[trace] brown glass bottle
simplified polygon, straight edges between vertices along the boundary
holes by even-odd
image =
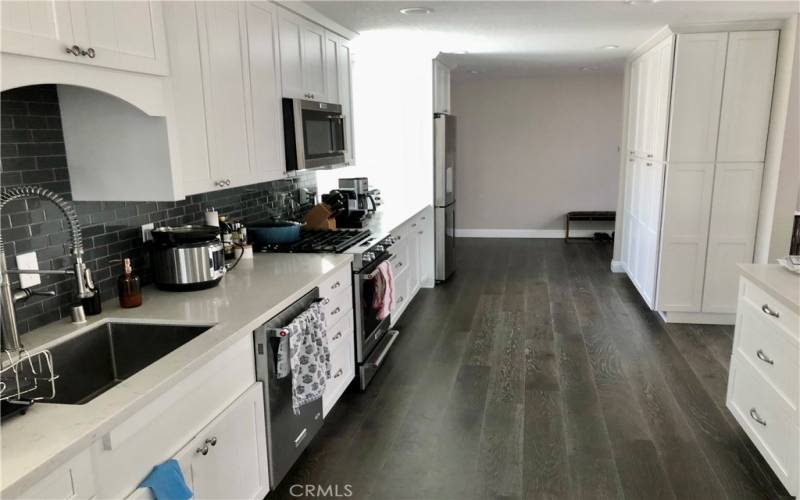
[[[129,257],[123,260],[123,273],[118,280],[118,292],[120,307],[127,308],[137,307],[142,304],[141,283],[140,277],[133,272]]]

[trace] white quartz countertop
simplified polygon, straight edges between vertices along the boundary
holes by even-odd
[[[393,230],[408,220],[416,215],[426,207],[426,205],[389,204],[380,206],[377,212],[371,216],[366,226],[375,234],[382,235],[387,235]]]
[[[37,403],[28,410],[27,414],[10,418],[1,427],[0,458],[2,462],[0,496],[13,496],[22,493],[46,475],[174,385],[203,366],[214,357],[319,284],[328,275],[351,262],[350,255],[306,254],[257,254],[253,260],[243,260],[213,289],[190,292],[165,292],[152,287],[144,287],[142,307],[122,310],[115,299],[103,304],[103,314],[91,317],[85,325],[76,326],[64,320],[23,335],[22,341],[28,350],[33,351],[111,320],[118,321],[210,325],[214,327],[84,405],[70,405]]]
[[[760,286],[773,295],[796,314],[800,314],[800,275],[794,273],[777,264],[740,264],[739,266],[743,275]]]

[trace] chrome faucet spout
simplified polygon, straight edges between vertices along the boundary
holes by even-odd
[[[49,201],[59,208],[68,222],[72,243],[71,253],[73,258],[73,265],[71,269],[54,271],[59,274],[74,274],[76,283],[78,297],[83,298],[93,294],[85,285],[85,265],[83,261],[83,248],[81,230],[77,214],[72,206],[58,194],[48,189],[37,186],[19,186],[0,190],[0,209],[13,200],[28,198],[39,198]],[[8,270],[3,245],[2,235],[0,233],[0,304],[2,316],[2,349],[9,351],[18,351],[22,348],[19,339],[14,306],[15,300],[15,295],[11,288],[9,277],[10,273],[22,274],[27,271]],[[38,274],[53,274],[55,273],[42,270]]]

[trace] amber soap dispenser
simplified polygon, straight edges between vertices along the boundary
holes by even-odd
[[[142,304],[141,283],[140,277],[134,273],[132,268],[130,258],[123,258],[123,273],[118,280],[118,293],[120,306],[124,308],[131,308],[140,306]]]

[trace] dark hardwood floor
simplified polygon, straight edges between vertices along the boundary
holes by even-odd
[[[298,485],[318,485],[317,497],[348,494],[357,499],[616,498],[639,499],[789,498],[784,489],[724,406],[732,333],[732,327],[663,324],[645,305],[626,276],[610,273],[611,244],[580,241],[567,244],[560,240],[458,239],[457,272],[450,281],[431,290],[421,290],[397,326],[402,333],[392,353],[366,392],[348,391],[328,417],[320,434],[269,499],[309,498]]]

